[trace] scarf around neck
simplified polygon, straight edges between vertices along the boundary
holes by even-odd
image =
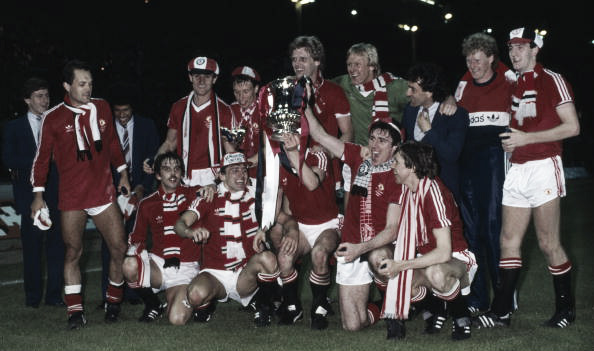
[[[74,113],[75,135],[77,147],[77,160],[84,161],[85,157],[89,160],[93,159],[90,149],[90,136],[96,151],[101,153],[102,147],[102,142],[97,117],[97,109],[93,101],[77,107],[73,106],[69,96],[67,94],[64,99],[64,106]]]
[[[533,118],[537,116],[536,104],[537,94],[535,87],[535,78],[539,75],[535,71],[540,67],[538,63],[533,71],[525,72],[519,75],[518,76],[516,87],[512,97],[512,111],[513,117],[518,121],[518,125],[522,127],[524,118]]]
[[[374,97],[374,103],[372,109],[372,120],[378,119],[385,122],[392,122],[392,121],[389,115],[389,110],[387,90],[386,86],[393,81],[399,78],[388,72],[387,72],[380,75],[369,82],[355,86],[361,93],[368,94],[371,92],[375,92]]]

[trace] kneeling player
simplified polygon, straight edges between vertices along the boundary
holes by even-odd
[[[290,214],[298,222],[298,230],[285,230],[285,236],[275,238],[275,231],[271,231],[271,239],[277,250],[277,257],[281,271],[283,304],[279,307],[280,324],[292,324],[303,317],[303,313],[297,287],[298,273],[295,267],[296,260],[311,252],[312,268],[309,277],[312,292],[311,321],[311,328],[320,330],[328,327],[327,315],[330,310],[326,295],[330,285],[329,258],[337,247],[339,238],[338,229],[339,221],[334,192],[334,178],[328,175],[326,169],[328,161],[325,152],[313,152],[308,148],[305,154],[305,163],[299,168],[299,135],[286,133],[283,137],[284,148],[292,170],[281,167],[280,174],[280,183],[284,193],[284,212]]]
[[[450,192],[437,177],[438,167],[434,152],[431,146],[416,142],[406,142],[397,148],[393,168],[397,182],[404,185],[404,191],[402,195],[402,207],[394,255],[394,259],[384,259],[375,264],[379,273],[390,278],[382,315],[387,319],[388,338],[400,339],[405,336],[404,321],[408,316],[410,303],[430,299],[435,297],[447,301],[448,309],[454,320],[452,338],[456,340],[470,338],[470,317],[464,295],[470,292],[469,287],[477,267],[474,256],[467,248],[457,207]]]
[[[157,191],[143,199],[140,203],[133,231],[130,235],[127,256],[124,261],[123,270],[128,285],[135,290],[145,303],[145,309],[139,320],[143,322],[151,322],[161,317],[164,311],[156,292],[165,290],[168,309],[167,315],[171,323],[177,325],[185,324],[192,312],[186,300],[187,285],[199,273],[199,247],[190,239],[183,239],[176,235],[173,229],[180,213],[186,209],[193,200],[198,189],[180,185],[182,175],[183,161],[177,153],[169,152],[157,157],[155,161],[155,173],[160,185]],[[152,248],[149,254],[146,249],[146,241],[149,230],[152,234]],[[212,197],[212,190],[203,187],[198,193]]]
[[[269,251],[260,251],[258,245],[263,239],[264,233],[258,230],[259,226],[256,219],[255,208],[254,187],[247,187],[247,163],[242,153],[231,153],[225,155],[219,176],[221,181],[218,185],[214,200],[209,203],[198,197],[176,223],[175,232],[180,236],[193,239],[196,243],[203,243],[203,270],[192,280],[187,290],[188,301],[193,306],[203,309],[208,309],[209,305],[217,300],[223,302],[231,298],[246,307],[255,294],[256,310],[254,322],[258,327],[270,325],[273,308],[272,301],[279,272],[275,255]]]

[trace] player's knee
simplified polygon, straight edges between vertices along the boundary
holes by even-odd
[[[330,253],[325,248],[318,245],[317,245],[312,248],[311,255],[312,264],[318,267],[326,265],[328,260],[328,257]]]
[[[199,306],[203,304],[206,300],[208,296],[208,293],[206,289],[202,286],[198,284],[190,284],[188,287],[187,295],[188,301],[192,306]]]
[[[136,258],[128,257],[126,259],[125,257],[122,267],[122,271],[127,282],[132,282],[137,280],[138,270],[138,266]]]
[[[278,265],[276,256],[270,251],[264,251],[258,254],[260,259],[258,260],[260,263],[264,268],[264,269],[270,272],[276,271],[278,269]]]
[[[444,291],[448,288],[444,288],[447,284],[446,279],[446,275],[440,264],[426,268],[425,272],[426,276],[430,283],[432,287],[439,291]]]
[[[75,246],[67,244],[65,244],[65,262],[71,262],[78,261],[82,254],[82,250],[83,252],[82,246]]]
[[[342,326],[345,331],[353,332],[361,330],[363,327],[363,325],[359,320],[355,319],[343,319],[342,322]]]
[[[175,311],[171,311],[168,316],[169,322],[173,325],[178,325],[176,326],[185,325],[188,319],[188,317],[183,313],[182,313]]]

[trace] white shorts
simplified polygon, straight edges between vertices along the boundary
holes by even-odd
[[[107,204],[94,207],[85,209],[84,210],[88,215],[93,216],[99,215],[101,213],[107,209],[112,203],[110,202],[111,203],[107,203]]]
[[[243,268],[233,271],[223,270],[209,269],[205,269],[200,272],[205,272],[211,274],[215,278],[222,284],[225,289],[227,296],[218,300],[221,302],[226,302],[230,298],[242,304],[244,307],[248,305],[252,298],[256,293],[259,289],[255,289],[252,293],[247,296],[241,297],[237,291],[237,284],[239,276]]]
[[[335,218],[320,224],[310,225],[297,222],[298,224],[299,230],[303,233],[307,240],[312,249],[315,243],[315,242],[319,236],[322,232],[328,229],[339,230],[339,218]]]
[[[469,285],[461,290],[462,295],[466,296],[466,295],[470,294],[471,288],[472,283],[478,267],[475,256],[472,252],[467,249],[466,250],[460,251],[452,252],[452,257],[465,263],[469,282]]]
[[[159,292],[175,286],[189,284],[191,281],[200,271],[198,262],[181,262],[179,269],[173,267],[163,268],[164,259],[156,255],[149,253],[150,260],[154,261],[161,273],[162,279],[162,283]]]
[[[211,184],[215,184],[216,174],[218,174],[218,169],[208,168],[203,169],[198,169],[188,170],[191,175],[191,180],[184,176],[184,184],[190,186],[206,186]]]
[[[528,208],[535,208],[558,197],[564,197],[566,194],[564,173],[561,158],[556,156],[541,160],[529,161],[523,164],[517,164],[513,163],[506,176],[503,188],[503,193],[502,204],[506,206]]]
[[[359,258],[349,263],[345,263],[343,257],[338,257],[337,262],[336,283],[342,285],[361,285],[370,284],[373,280],[373,274],[369,267],[368,262],[366,261],[361,262]]]

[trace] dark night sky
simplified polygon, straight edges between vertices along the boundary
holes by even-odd
[[[491,27],[502,51],[503,62],[509,62],[504,45],[509,30],[527,24],[549,29],[540,60],[548,67],[565,75],[574,86],[578,106],[591,95],[588,83],[592,74],[594,27],[585,8],[587,1],[559,1],[459,0],[439,2],[451,9],[455,18],[446,25],[441,18],[443,7],[425,5],[417,0],[367,1],[349,0],[319,0],[303,7],[300,32],[294,5],[288,0],[243,1],[231,0],[198,1],[150,0],[147,5],[143,0],[65,1],[58,0],[34,1],[21,0],[0,2],[0,43],[3,79],[1,84],[0,117],[4,120],[24,108],[16,89],[30,74],[38,74],[52,81],[52,100],[61,100],[60,71],[66,59],[81,58],[106,69],[95,73],[95,97],[109,97],[113,83],[122,80],[130,81],[138,87],[141,111],[163,124],[171,103],[190,91],[184,68],[189,59],[200,54],[215,57],[219,62],[222,71],[216,89],[226,100],[232,100],[228,74],[237,64],[250,64],[258,70],[266,81],[291,73],[286,51],[289,42],[298,34],[315,34],[325,44],[327,59],[326,78],[345,73],[345,52],[352,43],[366,41],[377,45],[383,70],[403,76],[411,63],[411,33],[396,29],[398,23],[415,23],[421,28],[416,34],[416,61],[431,61],[442,64],[453,84],[465,70],[459,46],[466,35]],[[355,18],[349,14],[354,7],[360,12]]]

